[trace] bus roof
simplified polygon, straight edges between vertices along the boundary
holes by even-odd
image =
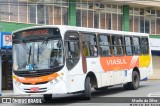
[[[42,26],[36,26],[24,28],[14,31],[13,32],[12,34],[20,31],[32,29],[41,28],[59,28],[61,33],[64,33],[69,30],[76,31],[90,32],[97,33],[103,33],[114,34],[125,35],[140,36],[149,36],[149,34],[145,33],[132,32],[122,31],[113,30],[103,29],[90,28],[80,27],[73,26],[61,25],[44,25]]]

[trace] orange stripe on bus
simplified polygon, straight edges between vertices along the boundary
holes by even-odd
[[[139,57],[137,56],[126,56],[120,57],[116,56],[118,57],[100,57],[100,62],[103,69],[105,71],[119,70],[128,69],[129,69],[136,67],[134,66],[139,67]]]
[[[58,73],[55,73],[50,75],[38,77],[28,78],[21,77],[15,76],[18,78],[14,78],[19,82],[24,83],[29,83],[34,85],[34,84],[43,82],[50,81],[58,77],[59,76]]]

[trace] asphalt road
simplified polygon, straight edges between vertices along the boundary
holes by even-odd
[[[56,96],[50,101],[45,102],[45,104],[27,104],[27,105],[32,106],[39,105],[63,105],[78,106],[85,106],[83,105],[92,106],[90,105],[95,106],[117,106],[117,103],[116,103],[118,100],[118,106],[131,106],[130,103],[125,103],[126,100],[130,98],[141,97],[139,98],[145,97],[149,97],[147,96],[154,97],[160,97],[160,80],[151,80],[149,81],[142,81],[140,82],[140,86],[138,90],[126,90],[120,85],[108,88],[108,90],[103,90],[95,91],[95,89],[92,93],[92,99],[90,100],[85,100],[83,99],[81,94],[67,95],[61,95],[61,96],[57,98],[57,95],[53,95]],[[25,104],[0,104],[0,105],[7,106],[18,106],[16,105],[22,106],[20,105],[24,106]],[[160,106],[160,104],[158,105]],[[43,100],[42,101],[43,103]]]

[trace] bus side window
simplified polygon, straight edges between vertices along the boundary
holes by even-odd
[[[130,37],[126,36],[125,38],[124,36],[125,48],[126,55],[133,55],[132,41],[132,37]]]
[[[122,36],[118,35],[113,35],[112,38],[113,51],[114,55],[123,55],[124,54],[123,47],[123,41]]]
[[[103,56],[111,56],[112,52],[111,51],[111,44],[110,35],[105,35],[107,34],[103,35],[105,34],[101,34],[97,36],[99,37],[100,50],[100,55]]]
[[[86,57],[92,56],[93,57],[98,56],[97,44],[96,40],[97,42],[96,37],[96,35],[87,33],[85,35],[83,32],[82,36],[83,48],[83,55]]]
[[[149,54],[149,49],[148,38],[146,37],[147,38],[142,37],[141,40],[141,45],[143,54],[145,55]]]
[[[141,53],[140,41],[140,37],[133,37],[133,42],[134,54],[136,55],[140,55]]]
[[[66,64],[68,69],[70,70],[78,63],[79,59],[80,52],[79,43],[79,37],[78,33],[74,32],[67,32],[65,36],[65,41],[66,55]]]
[[[85,56],[89,56],[89,49],[87,45],[86,46],[85,42],[83,42],[83,55]]]

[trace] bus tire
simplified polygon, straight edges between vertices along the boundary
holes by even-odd
[[[85,99],[90,100],[91,98],[91,86],[90,77],[87,77],[85,81],[85,85],[84,94]]]
[[[129,82],[128,84],[131,90],[135,90],[138,89],[140,80],[140,76],[137,71],[133,71],[132,76],[132,82]]]
[[[52,94],[44,94],[43,97],[45,101],[50,101],[52,98]]]

